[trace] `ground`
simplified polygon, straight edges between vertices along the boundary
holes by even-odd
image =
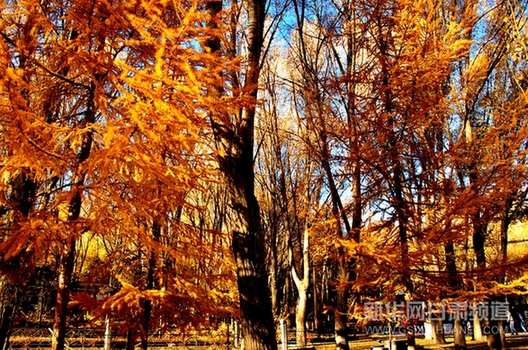
[[[508,349],[528,349],[528,333],[524,333],[516,336],[507,336]],[[356,340],[349,343],[351,350],[363,350],[370,349],[374,346],[381,344],[378,341],[367,338],[362,340]],[[447,338],[447,344],[443,345],[435,345],[431,340],[421,339],[417,339],[417,345],[423,346],[426,349],[451,349],[455,347],[451,339]],[[485,341],[473,341],[468,336],[467,341],[468,349],[473,350],[484,350],[488,349],[487,345]],[[322,343],[320,344],[314,344],[316,349],[317,350],[335,350],[335,345],[331,343]]]

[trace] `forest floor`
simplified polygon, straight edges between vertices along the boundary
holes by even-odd
[[[506,338],[508,346],[508,349],[528,349],[528,333],[514,335],[516,336],[507,335]],[[443,345],[434,344],[431,340],[421,339],[416,339],[417,346],[422,346],[424,350],[445,349],[454,349],[453,338],[446,338],[447,343]],[[368,338],[349,342],[350,350],[369,350],[373,347],[382,345],[382,342]],[[475,341],[468,337],[467,340],[467,346],[468,350],[486,350],[488,349],[486,341]],[[334,350],[336,346],[332,343],[322,343],[318,344],[314,344],[316,350]]]

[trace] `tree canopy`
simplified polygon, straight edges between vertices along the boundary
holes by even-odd
[[[228,315],[240,323],[245,349],[276,349],[275,319],[295,313],[298,345],[305,343],[308,317],[320,329],[323,312],[331,313],[337,348],[348,349],[347,322],[365,322],[365,302],[392,301],[400,294],[407,301],[509,301],[514,308],[526,294],[528,253],[525,237],[527,213],[527,9],[526,1],[378,0],[249,1],[194,0],[91,0],[45,1],[14,0],[0,4],[0,289],[15,296],[3,304],[0,345],[5,343],[11,324],[21,319],[16,310],[28,301],[27,287],[46,282],[52,289],[46,317],[53,326],[53,350],[63,350],[66,330],[76,312],[89,313],[95,321],[112,317],[133,344],[138,338],[145,350],[153,328],[189,330],[214,327]],[[491,335],[490,348],[504,345]]]

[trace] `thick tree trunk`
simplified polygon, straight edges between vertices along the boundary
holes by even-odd
[[[265,265],[265,246],[263,232],[261,231],[259,206],[254,194],[253,149],[252,126],[245,130],[248,134],[236,135],[218,124],[215,126],[217,143],[225,150],[236,151],[232,155],[219,156],[220,169],[224,174],[233,212],[232,219],[230,223],[233,234],[232,247],[237,268],[237,278],[240,300],[241,330],[244,349],[276,349],[275,329],[271,307],[271,303]]]
[[[498,322],[492,319],[488,321],[488,326],[490,331],[487,335],[486,337],[488,348],[491,350],[498,350],[502,349],[502,343],[500,333],[495,331],[498,330]]]
[[[254,193],[254,176],[253,157],[255,112],[260,70],[260,60],[263,43],[265,0],[247,0],[248,36],[248,52],[247,59],[248,67],[245,80],[245,91],[254,101],[241,109],[239,115],[228,116],[224,115],[215,115],[215,111],[211,111],[211,119],[218,155],[219,167],[225,178],[227,191],[232,211],[230,226],[233,234],[232,245],[237,271],[237,279],[240,301],[240,327],[242,334],[242,345],[244,349],[269,349],[273,350],[277,348],[275,330],[265,264],[265,243],[260,221],[260,208]],[[213,18],[222,11],[222,1],[207,1],[207,10]],[[220,38],[212,38],[207,44],[212,53],[221,53]],[[221,88],[213,88],[211,93],[221,98]],[[207,24],[213,28],[216,24],[212,21]]]
[[[152,310],[152,302],[149,300],[145,300],[143,303],[143,314],[142,321],[140,327],[140,346],[142,350],[147,350],[148,348],[149,329]]]
[[[296,313],[296,343],[299,347],[306,344],[306,318],[307,292],[304,288],[299,291],[299,297],[297,302]]]
[[[455,250],[453,241],[449,241],[444,245],[445,253],[445,259],[446,267],[448,274],[448,284],[450,287],[450,292],[454,294],[460,289],[460,285],[458,275],[456,264]],[[454,342],[456,348],[463,349],[467,347],[465,335],[465,331],[462,324],[462,320],[457,315],[454,321],[454,327],[453,331],[454,335]]]
[[[446,340],[445,340],[443,328],[443,324],[441,320],[433,320],[435,321],[431,321],[431,327],[432,337],[434,344],[439,344],[437,345],[446,344]]]
[[[453,331],[454,333],[454,342],[455,348],[460,349],[464,349],[467,347],[465,335],[465,331],[463,327],[461,319],[457,317],[454,322],[454,327]]]
[[[235,231],[233,234],[233,248],[235,256],[237,269],[237,277],[240,299],[241,328],[243,348],[252,350],[263,349],[268,349],[275,350],[277,347],[275,335],[275,327],[271,310],[271,304],[264,264],[258,250],[262,250],[262,243],[257,243],[258,239],[253,232],[239,232]]]

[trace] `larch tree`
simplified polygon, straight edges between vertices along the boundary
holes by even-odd
[[[95,315],[120,314],[139,326],[143,345],[145,347],[154,314],[160,315],[161,305],[174,311],[166,320],[181,327],[202,323],[209,315],[223,312],[234,312],[229,285],[231,266],[229,253],[222,259],[213,259],[222,249],[213,232],[200,236],[201,231],[178,215],[182,207],[193,207],[187,200],[188,191],[204,189],[203,182],[210,181],[214,172],[209,172],[212,159],[203,111],[208,109],[211,101],[203,93],[203,83],[209,80],[201,65],[212,57],[195,44],[204,31],[205,12],[198,10],[201,4],[103,1],[45,2],[39,5],[22,1],[3,5],[1,26],[2,42],[2,177],[4,198],[25,197],[23,205],[29,208],[25,219],[15,205],[5,208],[9,215],[17,215],[17,224],[2,239],[2,270],[15,261],[24,261],[30,271],[39,264],[54,260],[58,267],[57,293],[53,334],[53,350],[63,349],[75,267],[77,241],[86,232],[107,237],[117,236],[121,241],[136,247],[145,274],[143,279],[120,280],[121,290],[98,305],[86,297],[76,297],[75,302],[93,311]],[[20,176],[27,176],[26,182],[36,184],[35,189],[23,194],[18,190]],[[163,276],[163,255],[174,258],[169,266],[175,271]],[[162,239],[171,235],[178,238],[164,246]]]
[[[342,84],[336,86],[345,92],[346,83],[356,86],[348,94],[353,102],[355,118],[356,135],[362,137],[362,147],[351,153],[351,165],[361,163],[367,197],[362,199],[375,219],[362,232],[363,244],[345,242],[349,252],[360,260],[360,264],[374,261],[387,271],[390,291],[384,289],[383,294],[389,297],[399,291],[407,292],[409,298],[433,296],[424,284],[414,285],[422,278],[413,272],[430,269],[428,259],[438,248],[428,243],[436,234],[437,220],[423,221],[438,198],[437,175],[442,171],[441,164],[445,150],[436,135],[440,135],[447,115],[447,90],[452,65],[470,46],[462,35],[472,24],[471,12],[458,24],[452,20],[442,24],[440,15],[442,7],[437,2],[387,2],[355,3],[342,34],[356,48],[354,57],[348,59],[353,70],[344,76]],[[386,237],[385,245],[395,248],[400,253],[391,255],[389,259],[379,259],[382,254],[379,240],[370,238],[374,234]],[[350,284],[360,291],[373,281],[361,279],[361,283]],[[335,55],[345,57],[350,51],[342,49]]]
[[[508,266],[517,265],[507,258],[508,232],[512,217],[513,202],[521,209],[525,199],[520,188],[524,188],[522,177],[525,148],[525,122],[517,114],[526,108],[522,90],[516,82],[516,62],[523,65],[523,59],[517,56],[510,43],[516,43],[514,28],[527,19],[521,4],[496,2],[482,15],[479,27],[484,35],[477,31],[470,33],[474,42],[471,53],[458,63],[453,102],[453,118],[456,123],[457,146],[459,187],[470,199],[467,210],[472,236],[473,251],[470,257],[475,260],[471,268],[471,289],[486,300],[505,301],[501,295],[515,294],[515,287],[506,287],[506,291],[501,291],[497,284],[501,280],[514,286],[516,278],[506,281],[506,277],[511,271]],[[491,332],[487,335],[489,348],[500,348],[506,346],[504,336]],[[496,224],[500,226],[500,239],[493,239]],[[491,253],[495,245],[500,247],[500,254]],[[491,326],[502,321],[489,319]],[[508,19],[504,20],[505,13]]]
[[[237,272],[238,290],[240,301],[240,325],[244,349],[276,349],[275,326],[273,320],[265,260],[265,250],[264,233],[261,225],[259,204],[255,195],[254,146],[255,119],[263,45],[266,4],[266,0],[251,0],[246,3],[247,24],[246,26],[247,50],[243,71],[229,70],[233,84],[234,96],[242,102],[238,108],[228,109],[224,108],[208,109],[218,157],[219,168],[223,175],[230,205],[231,215],[227,225],[232,234],[232,246]],[[208,26],[211,31],[221,28],[223,1],[208,1],[206,7],[209,15]],[[217,70],[214,74],[217,81],[215,86],[211,86],[209,94],[218,99],[218,105],[222,102],[222,98],[228,96],[222,72]],[[222,55],[221,36],[213,32],[207,42],[207,49],[218,55]],[[237,42],[236,38],[231,38],[232,42]],[[242,79],[237,78],[242,74]]]
[[[259,195],[268,215],[265,215],[268,230],[272,239],[271,244],[277,244],[272,255],[273,271],[279,274],[277,281],[292,281],[293,291],[297,297],[295,322],[296,336],[296,343],[301,346],[306,344],[306,327],[308,299],[308,289],[311,283],[310,272],[311,261],[309,251],[312,224],[319,219],[320,196],[322,185],[319,166],[313,159],[302,135],[303,126],[298,124],[287,112],[294,108],[288,100],[288,90],[283,76],[289,68],[287,61],[280,58],[283,49],[277,47],[270,49],[270,55],[266,61],[262,78],[263,92],[262,97],[265,101],[258,117],[259,154],[257,160]],[[284,307],[289,307],[288,300],[284,301]],[[286,299],[288,295],[284,292],[281,298]],[[284,277],[285,271],[289,276]]]

